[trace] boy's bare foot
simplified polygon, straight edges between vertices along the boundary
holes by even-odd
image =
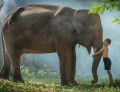
[[[94,80],[93,79],[91,83],[94,84],[98,82]]]
[[[107,72],[109,76],[110,83],[113,83],[113,78],[111,72],[111,70],[107,70]]]

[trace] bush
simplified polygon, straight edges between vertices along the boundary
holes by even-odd
[[[46,79],[50,78],[51,80],[51,78],[55,79],[59,79],[60,77],[58,76],[60,76],[58,71],[56,74],[47,74],[46,71],[45,71],[42,69],[37,69],[37,71],[34,71],[32,68],[28,67],[21,66],[21,73],[23,77],[25,80],[29,80],[34,79],[35,80],[36,79],[40,80],[38,79]]]

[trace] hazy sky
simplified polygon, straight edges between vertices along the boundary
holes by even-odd
[[[109,21],[116,16],[120,16],[120,12],[119,14],[116,10],[111,11],[113,12],[106,11],[103,15],[100,15],[101,19],[101,21],[103,28],[103,39],[107,38],[111,38],[112,42],[110,46],[109,47],[109,56],[112,62],[112,69],[113,77],[118,77],[120,78],[120,44],[120,38],[119,40],[120,34],[120,25],[117,26],[115,23],[111,23],[107,24],[108,20]],[[25,5],[28,4],[52,4],[56,5],[67,6],[71,7],[75,9],[87,9],[92,8],[94,3],[96,3],[97,0],[4,0],[5,2],[5,4],[0,13],[0,26],[3,22],[5,17],[7,16],[10,11],[19,6]],[[90,55],[88,53],[86,49],[87,48],[82,47],[82,45],[79,49],[77,44],[76,48],[77,60],[77,64],[76,68],[77,70],[77,74],[81,75],[82,76],[92,76],[91,67],[92,67],[92,63],[93,59],[91,55],[93,54],[93,50]],[[43,61],[50,63],[51,66],[57,68],[59,68],[59,64],[58,57],[56,53],[53,53],[49,54],[39,54],[35,55],[31,54],[28,55],[27,53],[26,57],[28,61],[33,58],[30,57],[33,56],[37,62],[45,62]],[[98,76],[99,74],[100,78],[104,78],[108,77],[106,71],[104,70],[104,66],[102,58],[98,69]]]

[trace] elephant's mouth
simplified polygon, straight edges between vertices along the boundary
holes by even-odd
[[[87,40],[87,39],[83,41],[83,40],[79,35],[78,38],[78,44],[82,45],[82,46],[86,47],[87,50],[90,55],[91,51],[91,47],[93,46],[93,41],[91,41]]]

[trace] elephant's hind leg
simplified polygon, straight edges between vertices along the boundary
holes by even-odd
[[[11,53],[10,57],[13,69],[13,80],[14,82],[21,81],[19,82],[24,82],[24,80],[22,78],[20,68],[20,55],[17,53]]]
[[[4,55],[3,60],[3,62],[2,67],[0,71],[0,78],[7,79],[9,79],[9,75],[11,64],[9,57],[5,51],[3,57]]]
[[[10,43],[6,43],[8,44],[6,45],[10,47],[7,47],[7,52],[9,56],[13,70],[13,80],[14,82],[21,81],[19,82],[24,82],[21,75],[20,66],[20,56],[21,56],[20,52],[21,52],[19,48],[18,49],[16,44],[16,47],[14,44],[16,43],[12,43],[12,41],[10,45]]]

